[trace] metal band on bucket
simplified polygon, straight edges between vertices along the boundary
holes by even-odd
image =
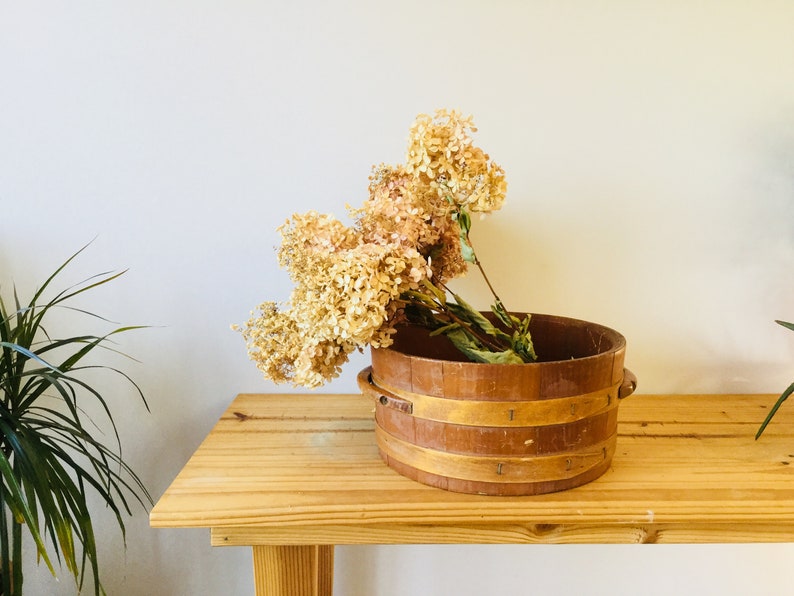
[[[544,426],[574,422],[603,413],[618,405],[618,392],[622,381],[607,388],[587,394],[553,399],[522,401],[487,401],[429,396],[388,387],[386,383],[372,375],[369,388],[381,405],[421,418],[441,422],[471,426],[512,427]]]
[[[378,447],[384,456],[421,471],[456,479],[479,482],[498,483],[534,483],[573,478],[611,459],[615,450],[617,434],[614,434],[604,441],[586,448],[552,455],[529,457],[511,457],[466,455],[425,448],[400,440],[376,425],[376,434]]]

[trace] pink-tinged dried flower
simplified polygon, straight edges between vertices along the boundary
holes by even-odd
[[[427,263],[414,247],[394,242],[365,242],[358,230],[346,227],[331,216],[309,213],[294,216],[290,223],[280,228],[283,240],[279,255],[280,261],[296,284],[288,303],[280,310],[272,301],[262,305],[243,330],[250,354],[266,377],[278,382],[290,381],[299,386],[316,387],[338,374],[349,353],[368,345],[385,347],[391,343],[392,328],[389,323],[399,307],[398,299],[403,292],[416,288],[427,275]]]
[[[468,266],[461,256],[460,227],[453,215],[456,210],[455,206],[428,186],[423,186],[421,178],[408,176],[403,168],[381,165],[373,169],[373,174],[370,178],[370,199],[359,210],[351,210],[351,214],[356,218],[356,224],[361,230],[365,241],[379,243],[397,243],[403,246],[415,248],[427,261],[430,271],[427,275],[439,284],[464,274]]]

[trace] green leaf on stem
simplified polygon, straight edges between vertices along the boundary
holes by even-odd
[[[477,260],[476,255],[469,239],[469,235],[471,227],[471,218],[467,211],[460,207],[457,212],[453,214],[453,220],[457,221],[460,229],[459,236],[462,258],[467,262],[474,264],[476,264]]]
[[[514,328],[519,322],[517,318],[509,314],[505,308],[501,301],[496,301],[491,307],[491,309],[497,317],[506,327],[510,328]]]
[[[443,307],[447,303],[447,299],[446,292],[439,288],[430,281],[426,279],[422,280],[422,285],[426,288],[432,293],[436,300],[438,305]]]
[[[488,335],[499,339],[506,340],[510,337],[495,326],[479,311],[475,309],[459,296],[459,295],[452,293],[456,304],[450,306],[457,311],[457,314],[476,326]]]
[[[459,328],[445,334],[456,347],[460,351],[474,362],[497,364],[520,364],[524,362],[516,353],[509,349],[500,352],[496,352],[485,349],[463,329]]]
[[[436,303],[432,297],[413,290],[407,290],[402,295],[402,299],[406,302],[411,304],[422,305],[429,308],[436,308]]]
[[[448,334],[457,329],[460,329],[461,327],[459,323],[451,323],[451,324],[436,328],[429,333],[431,337],[443,334]]]

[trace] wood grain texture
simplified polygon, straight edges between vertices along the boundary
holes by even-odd
[[[153,527],[210,527],[215,545],[462,543],[490,543],[783,542],[794,541],[794,408],[782,408],[759,442],[754,434],[777,396],[770,395],[634,395],[620,406],[617,447],[610,469],[597,480],[569,491],[526,497],[488,497],[453,493],[421,485],[397,474],[379,459],[375,440],[372,402],[358,395],[243,395],[238,396],[150,513]]]
[[[253,553],[256,596],[271,596],[281,594],[292,596],[331,596],[333,588],[333,546],[254,546]]]

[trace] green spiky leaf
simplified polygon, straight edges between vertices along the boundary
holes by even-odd
[[[23,306],[14,288],[12,308],[8,308],[0,295],[0,501],[9,515],[0,515],[0,586],[5,596],[20,595],[23,583],[21,558],[23,529],[32,536],[38,555],[55,574],[54,561],[65,566],[81,590],[86,571],[90,566],[95,596],[103,592],[100,580],[97,546],[88,503],[92,493],[100,498],[114,514],[123,536],[125,531],[124,516],[131,513],[129,497],[145,507],[153,501],[142,482],[122,459],[119,436],[106,396],[81,377],[87,370],[106,370],[130,382],[148,409],[141,390],[126,374],[115,368],[87,362],[99,349],[119,354],[109,343],[112,337],[140,327],[120,327],[102,335],[86,334],[57,339],[46,331],[44,324],[55,309],[67,309],[102,322],[106,319],[70,305],[73,298],[118,278],[122,273],[102,273],[59,292],[48,301],[43,298],[61,272],[82,251],[84,246],[48,277],[29,302]],[[112,431],[116,443],[108,446],[93,435],[99,427],[85,412],[88,400],[93,400]]]
[[[787,322],[779,320],[774,321],[790,330],[794,330],[794,323]]]
[[[756,441],[760,437],[780,407],[790,396],[794,391],[794,383],[792,383],[779,397],[771,410],[761,425],[755,436]],[[780,320],[775,320],[776,323],[790,330],[794,331],[794,323],[787,322]]]
[[[780,396],[761,425],[755,437],[756,441],[760,437],[774,416],[780,407],[794,392],[794,383],[792,383]]]

